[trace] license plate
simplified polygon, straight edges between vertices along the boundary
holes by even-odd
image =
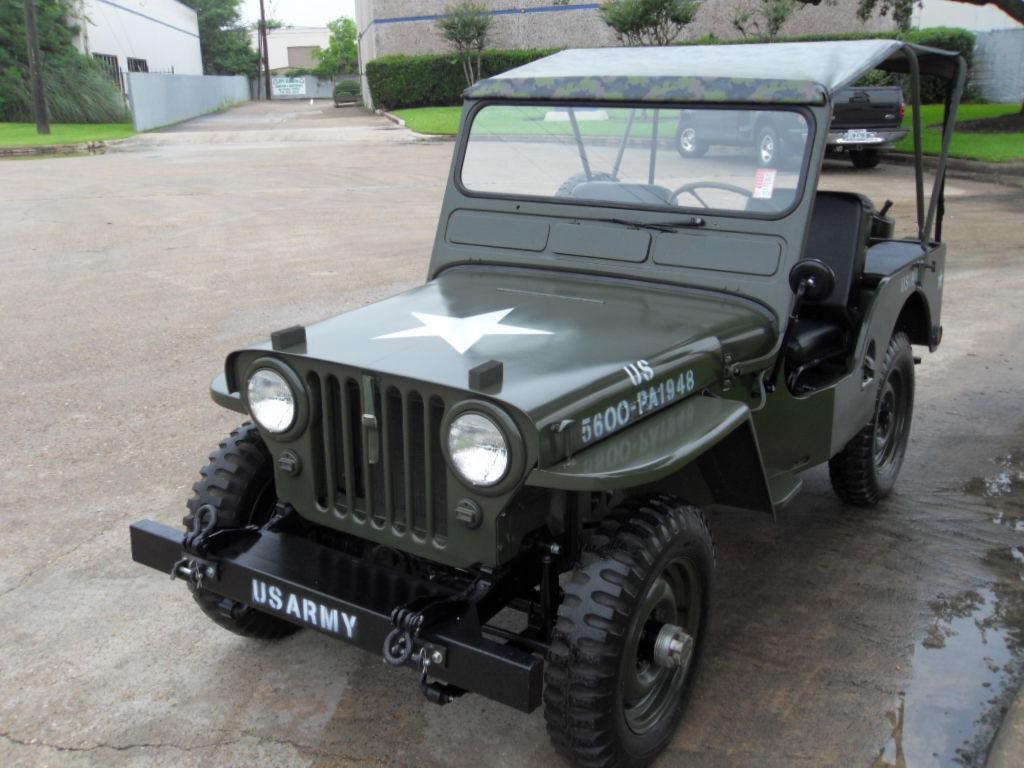
[[[849,129],[843,135],[843,142],[866,142],[877,138],[877,135],[872,131],[861,129]]]

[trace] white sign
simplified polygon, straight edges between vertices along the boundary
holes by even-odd
[[[774,169],[763,168],[756,170],[753,194],[753,198],[758,199],[771,199],[773,195],[773,190],[777,171]]]
[[[272,96],[306,96],[306,79],[302,77],[291,78],[287,77],[274,77],[271,81]]]

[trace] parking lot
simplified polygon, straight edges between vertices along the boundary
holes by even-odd
[[[179,522],[198,468],[238,418],[212,404],[206,390],[227,352],[285,326],[317,320],[411,287],[424,279],[453,144],[424,140],[366,113],[304,105],[254,105],[133,141],[101,156],[2,162],[0,193],[0,419],[7,451],[0,494],[0,655],[0,764],[6,766],[253,765],[536,766],[556,764],[539,710],[529,717],[472,696],[440,709],[421,698],[415,675],[307,630],[275,645],[248,641],[220,630],[198,612],[183,586],[131,562],[127,525],[142,517]],[[805,492],[776,521],[751,513],[714,510],[710,518],[719,549],[720,590],[706,667],[686,718],[659,766],[979,765],[1021,678],[1024,655],[1024,362],[1022,189],[955,178],[948,180],[945,233],[950,247],[943,312],[944,344],[918,367],[914,430],[897,493],[874,511],[841,507],[820,467],[805,476]],[[828,163],[823,184],[892,200],[902,235],[913,229],[913,174],[907,166],[856,171],[846,163]]]

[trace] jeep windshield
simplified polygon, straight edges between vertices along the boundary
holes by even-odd
[[[683,108],[611,106],[589,107],[550,104],[486,104],[474,113],[460,173],[462,187],[470,194],[543,199],[597,206],[683,210],[692,213],[714,212],[764,217],[779,217],[796,205],[804,179],[809,138],[808,119],[803,112],[791,109]]]

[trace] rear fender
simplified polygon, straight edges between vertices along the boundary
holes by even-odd
[[[906,266],[880,280],[875,288],[857,338],[853,372],[836,385],[830,456],[839,453],[848,442],[872,418],[880,370],[890,339],[897,330],[905,332],[913,344],[927,346],[933,352],[941,340],[940,316],[945,262],[945,245],[937,244],[924,254],[922,260]]]
[[[526,481],[528,485],[556,490],[579,491],[606,491],[648,489],[670,491],[696,503],[715,503],[767,511],[772,510],[769,488],[748,407],[744,403],[695,395],[684,402],[660,412],[564,461],[547,468],[533,470]]]

